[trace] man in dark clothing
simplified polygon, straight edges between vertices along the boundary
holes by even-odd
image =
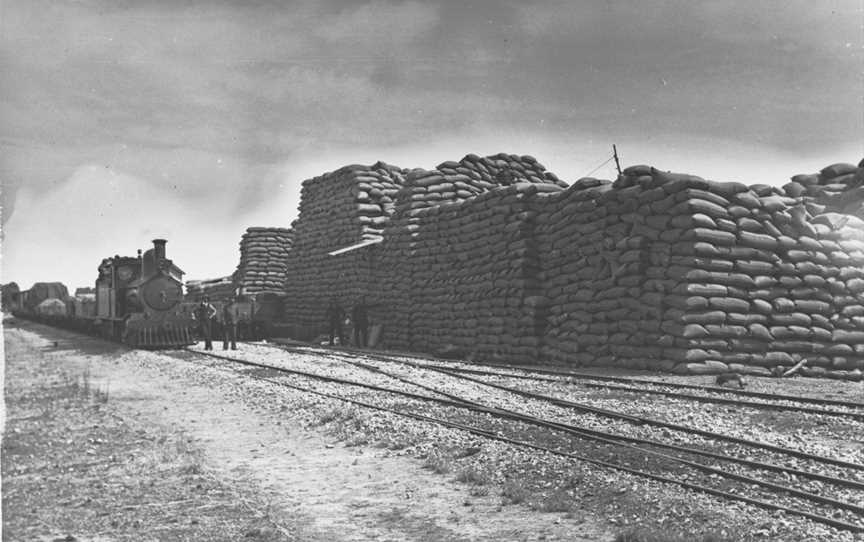
[[[239,318],[238,307],[235,299],[230,298],[223,308],[222,317],[223,341],[223,350],[227,350],[230,341],[231,350],[236,350],[237,326]]]
[[[211,335],[212,333],[212,320],[218,312],[209,301],[209,297],[205,296],[193,313],[193,317],[198,321],[200,332],[205,342],[205,350],[213,350]]]
[[[329,345],[334,346],[334,336],[339,336],[340,345],[343,341],[343,337],[342,322],[344,318],[344,313],[340,305],[335,300],[331,300],[327,310],[327,315],[329,326],[329,336],[330,338]]]
[[[352,312],[353,332],[354,346],[366,347],[368,340],[368,310],[365,303],[365,299],[361,298],[359,302],[354,307]]]

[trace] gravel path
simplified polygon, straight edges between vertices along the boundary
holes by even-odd
[[[762,510],[749,510],[744,514],[727,514],[738,507],[683,490],[640,479],[633,479],[632,488],[639,487],[639,495],[656,497],[660,510],[657,516],[643,515],[647,511],[639,510],[628,519],[626,513],[616,515],[615,508],[620,512],[621,506],[601,508],[614,521],[642,523],[674,524],[678,521],[686,525],[698,516],[704,528],[716,532],[734,532],[743,539],[760,539],[769,533],[782,536],[781,540],[813,540],[814,533],[819,533],[820,540],[849,539],[854,537],[798,518],[772,517]],[[473,382],[466,382],[426,371],[402,366],[397,372],[404,376],[470,399],[527,412],[535,415],[604,429],[614,427],[623,434],[674,437],[674,431],[645,427],[633,427],[628,424],[583,414],[574,415],[566,409],[531,399],[519,399]],[[351,365],[338,360],[302,353],[284,352],[267,345],[247,345],[239,355],[245,359],[388,387],[418,392],[410,385]],[[357,424],[356,419],[346,439],[363,432],[365,440],[381,439],[381,427],[399,434],[412,445],[409,452],[418,457],[428,457],[427,444],[451,437],[441,427],[426,439],[412,435],[412,422],[402,429],[398,423]],[[384,405],[405,406],[409,401],[384,394],[296,377],[289,379],[315,389]],[[500,475],[516,469],[519,458],[526,454],[525,450],[512,449],[494,458],[480,454],[474,457],[475,469],[482,470],[497,460],[497,466],[488,470],[487,476],[495,483],[507,483]],[[758,440],[762,435],[761,428],[742,427],[741,414],[727,407],[722,407],[714,414],[709,428],[722,433],[727,426],[733,429],[728,433]],[[819,441],[819,435],[812,436],[791,426],[777,431],[789,430],[804,435],[798,449],[833,450],[830,445]],[[817,493],[825,492],[852,503],[861,503],[860,492],[824,488],[817,483],[806,487]],[[631,476],[615,471],[609,476],[593,468],[587,485],[608,483],[609,479],[630,480]],[[546,467],[546,460],[555,465],[558,459],[535,459],[538,468],[532,478],[539,480],[545,478],[543,472],[554,472],[556,467]],[[675,408],[699,413],[706,406],[701,403],[672,405],[672,418],[680,417]],[[823,508],[820,513],[854,521],[861,518]],[[540,482],[552,488],[552,493],[563,488],[560,479]],[[698,442],[700,438],[682,434],[676,437],[681,443]],[[375,413],[369,417],[379,420],[393,415]],[[573,472],[573,466],[564,467],[558,464],[559,472]],[[683,502],[679,505],[664,506],[677,497]],[[581,493],[572,490],[574,501],[578,501]],[[795,481],[780,479],[781,483],[796,485]],[[438,411],[438,407],[426,407],[427,412]],[[584,489],[587,480],[581,479],[579,486]],[[484,451],[497,445],[483,444]],[[706,447],[717,446],[711,442],[703,442]],[[522,483],[529,487],[532,483],[522,479]],[[725,418],[717,419],[718,414],[725,414]],[[662,411],[662,405],[658,404],[655,409]],[[750,457],[759,458],[757,454],[749,453]],[[694,426],[698,427],[701,422],[697,419]]]
[[[372,416],[346,408],[342,403],[322,400],[181,361],[161,353],[134,351],[70,333],[27,323],[5,330],[7,346],[13,340],[45,349],[45,359],[69,367],[70,371],[88,371],[94,386],[109,389],[109,402],[121,416],[153,423],[188,435],[190,445],[201,451],[205,470],[218,480],[255,489],[271,517],[295,524],[310,536],[322,540],[611,540],[617,527],[588,512],[576,514],[561,511],[541,513],[524,504],[505,504],[498,490],[456,480],[461,472],[455,459],[448,473],[437,473],[407,448],[402,436],[413,431],[418,437],[430,429],[399,419]],[[442,456],[463,444],[467,448],[476,443],[469,437],[445,430],[432,450],[442,450]],[[348,438],[347,426],[365,427],[367,423],[390,436],[374,442]],[[483,457],[507,455],[507,450],[483,446]]]
[[[131,420],[145,420],[188,436],[189,445],[200,451],[205,471],[216,480],[252,489],[266,508],[267,516],[319,540],[613,540],[620,532],[660,533],[649,541],[718,540],[847,541],[864,539],[798,517],[789,517],[579,461],[478,437],[464,431],[363,408],[255,380],[188,352],[132,352],[120,346],[33,324],[23,323],[6,331],[7,338],[44,348],[46,360],[90,373],[95,385],[109,388],[111,408]],[[851,459],[837,447],[848,444],[855,458],[860,451],[851,438],[858,425],[813,422],[799,425],[775,412],[751,426],[754,411],[646,396],[630,397],[564,384],[542,385],[502,378],[507,385],[660,418],[746,436],[775,439],[786,444]],[[717,443],[678,432],[630,424],[572,410],[424,370],[402,367],[399,374],[468,398],[544,417],[634,435],[641,434],[709,447]],[[468,416],[452,407],[435,406],[388,394],[295,376],[283,378],[287,382],[384,406],[464,418],[465,422],[481,422],[527,438],[534,435],[571,452],[590,449],[579,440],[543,435],[543,431],[478,415]],[[417,392],[416,387],[322,355],[288,352],[267,344],[245,344],[234,354],[245,359]],[[825,493],[860,503],[860,495],[825,487]]]

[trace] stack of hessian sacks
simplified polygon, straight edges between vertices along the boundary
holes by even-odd
[[[491,357],[528,361],[535,359],[540,341],[538,327],[542,329],[545,315],[537,274],[540,267],[539,256],[532,242],[533,214],[527,206],[535,194],[559,192],[566,186],[532,157],[501,154],[485,158],[469,155],[459,162],[445,162],[432,171],[412,170],[396,204],[397,212],[385,231],[380,279],[375,283],[385,285],[376,295],[389,310],[380,314],[387,344],[456,356]]]
[[[819,174],[799,175],[793,176],[790,183],[783,186],[786,194],[792,197],[806,197],[826,206],[829,210],[864,218],[864,172],[864,168],[848,164],[839,163],[823,168]]]
[[[240,262],[233,276],[234,284],[245,294],[255,294],[263,292],[282,292],[286,278],[287,258],[292,248],[293,238],[293,230],[284,228],[250,227],[242,237],[240,243]]]
[[[331,256],[330,252],[348,248],[361,242],[380,240],[383,229],[394,210],[395,197],[404,182],[406,170],[381,162],[371,166],[350,165],[303,182],[299,215],[294,224],[295,242],[288,259],[284,287],[286,294],[286,316],[288,323],[298,326],[300,335],[312,336],[326,328],[325,310],[330,302],[339,303],[346,311],[373,287],[374,248],[368,247]]]
[[[332,299],[347,310],[361,300],[371,306],[372,321],[383,325],[384,345],[462,356],[528,361],[547,359],[577,364],[659,369],[694,374],[732,370],[763,374],[803,362],[802,373],[858,380],[864,367],[864,222],[855,216],[862,213],[864,174],[861,167],[836,163],[816,175],[799,175],[784,187],[715,182],[643,166],[628,167],[614,183],[585,177],[568,187],[531,158],[504,154],[483,158],[472,155],[431,170],[405,170],[383,164],[350,166],[304,182],[294,248],[287,259],[288,318],[319,330],[326,327],[325,308]]]
[[[551,316],[544,352],[552,358],[589,364],[656,368],[685,373],[708,373],[732,370],[766,375],[774,367],[787,367],[805,360],[803,373],[859,380],[864,363],[864,308],[860,295],[864,290],[864,223],[847,215],[821,214],[825,207],[804,194],[792,198],[785,190],[768,186],[713,182],[690,176],[664,173],[644,165],[628,168],[612,187],[579,200],[579,194],[599,188],[568,190],[547,219],[538,217],[542,254],[552,256],[544,262]]]
[[[520,156],[503,153],[483,158],[473,154],[468,155],[458,162],[449,161],[441,164],[432,170],[413,169],[408,176],[405,191],[401,193],[396,208],[396,212],[401,212],[465,200],[492,189],[514,184],[518,182],[529,183],[554,184],[562,187],[566,186],[553,173],[549,172],[531,156]]]

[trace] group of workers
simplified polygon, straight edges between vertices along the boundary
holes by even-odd
[[[368,309],[364,298],[361,298],[358,304],[353,307],[350,318],[353,328],[353,345],[363,347],[368,346],[368,330],[369,326]],[[343,325],[346,316],[344,311],[337,301],[331,300],[327,310],[327,317],[329,325],[329,345],[334,345],[334,339],[338,336],[340,344],[344,344]]]
[[[231,349],[236,351],[237,328],[240,317],[238,299],[233,297],[228,299],[222,308],[221,321],[223,344],[223,350]],[[213,350],[212,338],[214,321],[218,321],[215,317],[220,313],[211,302],[208,296],[204,296],[202,300],[192,313],[193,318],[197,321],[200,334],[205,343],[205,350]],[[350,320],[353,327],[353,345],[363,347],[368,346],[368,331],[369,325],[368,308],[363,297],[352,309]],[[345,312],[336,300],[331,300],[327,310],[327,317],[329,325],[329,344],[334,346],[334,340],[338,336],[340,344],[344,344],[343,324],[346,318]]]
[[[237,349],[236,341],[237,337],[237,326],[240,319],[239,308],[236,298],[229,298],[222,308],[221,326],[223,341],[223,350],[227,350],[229,347],[233,350]],[[215,306],[211,304],[208,296],[204,296],[201,302],[195,309],[192,314],[194,319],[198,322],[199,332],[205,342],[205,350],[213,350],[212,339],[213,324],[218,312]]]

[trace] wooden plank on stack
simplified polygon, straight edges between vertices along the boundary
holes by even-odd
[[[195,280],[189,280],[185,282],[186,290],[186,301],[200,302],[204,296],[208,296],[211,301],[218,301],[227,299],[235,294],[235,286],[233,278],[230,274],[229,276],[211,279]]]
[[[346,248],[366,240],[380,239],[390,217],[395,212],[395,197],[404,184],[406,170],[381,162],[371,165],[350,165],[303,182],[298,219],[294,222],[295,242],[286,261],[286,317],[290,323],[305,330],[303,334],[314,334],[326,328],[326,309],[330,302],[337,302],[346,310],[358,302],[362,296],[369,295],[376,288],[373,270],[376,264],[372,256],[378,249],[373,245],[329,257],[328,252]]]

